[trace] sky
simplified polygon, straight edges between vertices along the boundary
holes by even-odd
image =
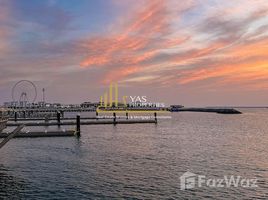
[[[11,91],[14,84],[20,80],[30,80],[36,84],[38,92],[37,101],[42,101],[42,88],[46,89],[46,100],[50,102],[71,103],[81,103],[85,101],[98,101],[100,96],[107,90],[110,83],[118,83],[119,89],[119,95],[146,96],[149,102],[162,102],[166,104],[181,104],[187,106],[268,106],[268,0],[238,0],[234,1],[218,0],[85,0],[29,0],[25,1],[17,0],[0,0],[0,103],[11,100]]]

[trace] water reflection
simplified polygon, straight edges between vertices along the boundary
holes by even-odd
[[[160,120],[158,124],[102,125],[83,126],[81,138],[70,137],[66,138],[47,138],[13,139],[0,153],[0,198],[13,199],[105,199],[224,199],[259,199],[267,197],[267,189],[268,172],[267,168],[268,110],[260,114],[256,112],[233,116],[201,113],[174,113],[172,120]],[[197,174],[213,178],[221,178],[225,175],[240,175],[246,178],[257,178],[259,187],[254,189],[242,188],[199,188],[189,191],[180,191],[179,186],[179,177],[188,170]]]
[[[25,192],[27,192],[27,182],[22,179],[16,177],[12,175],[11,176],[10,170],[2,165],[0,165],[0,197],[4,197],[7,199],[20,199],[24,197],[25,197]]]

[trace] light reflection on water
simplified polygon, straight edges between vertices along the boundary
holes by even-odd
[[[158,125],[150,124],[83,126],[81,139],[71,138],[34,138],[14,139],[0,151],[0,196],[9,199],[108,199],[116,198],[153,199],[249,199],[253,198],[268,199],[268,188],[267,184],[268,178],[268,110],[241,110],[245,113],[241,115],[223,115],[208,113],[172,113],[172,119],[160,120]],[[198,188],[181,192],[179,178],[186,170],[191,172],[213,178],[221,178],[225,175],[239,175],[246,178],[258,178],[258,188]]]

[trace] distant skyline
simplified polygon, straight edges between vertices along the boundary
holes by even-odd
[[[118,83],[121,95],[146,96],[149,101],[170,104],[182,104],[188,106],[268,106],[268,0],[238,0],[234,1],[214,0],[187,0],[183,1],[171,0],[41,0],[0,0],[0,105],[5,101],[11,101],[11,89],[17,81],[26,79],[34,82],[38,88],[38,101],[42,101],[42,88],[46,88],[46,97],[49,102],[72,103],[81,103],[85,101],[98,101],[100,96],[108,87],[109,83]]]

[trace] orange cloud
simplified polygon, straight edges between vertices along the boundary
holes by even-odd
[[[189,71],[182,73],[184,77],[185,78],[179,79],[179,83],[182,84],[186,84],[191,82],[203,80],[211,78],[220,77],[225,77],[225,81],[226,80],[230,79],[227,77],[235,77],[236,81],[249,80],[253,78],[267,77],[268,73],[268,62],[266,61],[253,61],[252,63],[248,63],[226,64],[219,64],[219,65],[209,69],[203,69],[197,70],[197,69]]]
[[[219,15],[211,16],[211,15],[200,24],[196,31],[190,31],[186,34],[179,32],[174,33],[171,25],[173,16],[170,11],[168,3],[170,1],[158,0],[156,1],[146,1],[147,5],[126,19],[124,24],[119,26],[117,32],[105,37],[105,35],[87,39],[81,44],[86,50],[88,54],[80,64],[83,68],[101,67],[106,69],[103,82],[106,83],[123,80],[128,78],[132,80],[149,80],[138,76],[151,77],[162,77],[157,79],[150,79],[150,81],[155,81],[163,85],[178,84],[188,84],[213,79],[213,87],[217,84],[230,84],[230,82],[246,82],[250,79],[256,81],[262,80],[268,76],[267,71],[267,59],[261,59],[268,56],[268,41],[267,37],[259,37],[268,31],[265,26],[256,29],[249,34],[247,31],[251,25],[266,16],[267,9],[256,7],[246,14],[243,9],[238,9],[239,13],[227,12],[229,8],[223,8]],[[199,32],[211,37],[211,41],[210,39],[197,40]],[[183,14],[185,9],[178,8],[178,15]],[[157,66],[157,70],[150,74],[150,70]],[[228,15],[226,19],[222,17],[222,13]],[[237,17],[233,22],[231,17]]]
[[[136,66],[129,66],[127,67],[123,67],[115,71],[111,71],[110,73],[106,75],[105,79],[103,81],[104,84],[108,84],[115,81],[116,80],[118,80],[131,74],[138,72],[142,70],[140,67]]]
[[[267,45],[268,38],[264,38],[254,41],[248,41],[248,43],[244,43],[225,48],[213,55],[216,56],[222,56],[223,58],[219,57],[219,59],[214,61],[215,63],[210,66],[212,67],[204,66],[199,66],[199,69],[185,70],[179,73],[183,77],[178,79],[179,84],[185,84],[198,81],[206,80],[210,78],[215,78],[224,77],[224,82],[222,79],[219,84],[231,84],[237,82],[244,83],[249,82],[253,83],[254,81],[258,82],[260,79],[265,80],[265,78],[268,78],[268,45]],[[265,83],[268,85],[268,82]]]
[[[213,43],[206,47],[198,49],[194,49],[180,55],[176,56],[176,55],[172,57],[173,58],[169,61],[177,63],[188,61],[192,61],[195,59],[196,59],[211,55],[215,53],[222,48],[226,47],[228,44],[229,43],[219,41],[221,42],[217,42]]]
[[[167,9],[167,1],[161,0],[155,1],[147,1],[146,7],[131,16],[125,25],[123,25],[123,29],[120,33],[112,35],[108,37],[104,36],[87,40],[82,45],[89,52],[88,56],[79,64],[84,68],[100,66],[108,68],[108,72],[104,82],[111,81],[118,81],[138,71],[147,66],[144,62],[155,57],[160,51],[175,47],[188,40],[188,37],[182,36],[168,38],[170,30],[169,25],[169,15]],[[115,67],[119,76],[114,74]],[[139,70],[133,70],[133,65],[135,68],[142,68]]]

